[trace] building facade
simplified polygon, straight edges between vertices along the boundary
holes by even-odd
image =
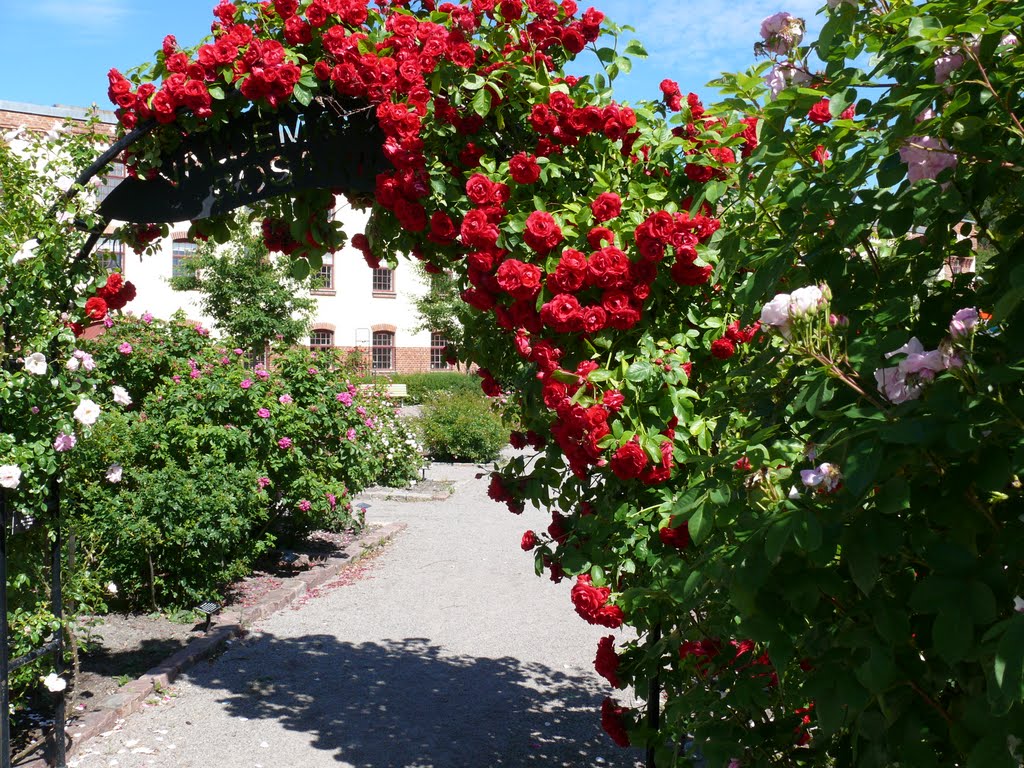
[[[310,292],[317,303],[307,343],[312,348],[337,348],[359,354],[367,369],[379,374],[424,372],[450,370],[444,358],[444,341],[439,334],[421,329],[414,301],[430,288],[410,262],[396,270],[368,268],[360,252],[348,245],[333,255],[327,254],[320,274],[322,287]],[[147,312],[165,320],[180,309],[192,320],[211,326],[211,319],[200,312],[197,292],[175,290],[170,283],[171,277],[187,274],[197,246],[188,237],[189,222],[171,226],[169,236],[159,243],[156,254],[141,256],[114,240],[104,239],[98,246],[97,255],[109,270],[118,270],[137,287],[137,296],[130,309],[137,314]],[[0,100],[0,135],[21,128],[34,131],[48,131],[68,120],[85,120],[86,109],[75,107],[48,107]],[[355,210],[343,201],[336,213],[349,237],[364,231],[368,212]],[[123,164],[113,163],[102,185],[105,190],[112,189],[125,174]],[[100,120],[113,134],[116,122],[113,112],[99,111]]]

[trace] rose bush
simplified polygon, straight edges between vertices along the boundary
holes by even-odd
[[[1021,586],[1021,352],[1019,338],[1022,138],[1019,8],[940,1],[922,5],[830,2],[818,41],[804,41],[805,23],[783,11],[764,20],[758,68],[722,79],[723,102],[706,107],[669,79],[661,84],[662,102],[625,106],[612,101],[609,83],[643,47],[606,40],[618,30],[597,11],[554,0],[392,3],[375,10],[361,0],[218,4],[213,39],[188,52],[167,37],[154,65],[125,76],[111,71],[111,94],[126,128],[151,117],[163,126],[128,158],[134,173],[153,173],[184,132],[212,131],[244,110],[324,98],[374,108],[393,170],[378,176],[370,226],[351,239],[372,266],[408,252],[435,270],[454,269],[465,301],[463,359],[481,365],[485,392],[506,395],[537,455],[516,459],[491,481],[491,495],[517,513],[533,500],[554,514],[548,532],[522,541],[552,578],[576,577],[571,602],[586,621],[635,627],[639,639],[600,651],[600,669],[641,693],[661,689],[667,696],[660,721],[606,700],[601,720],[616,743],[651,747],[659,765],[694,762],[698,751],[713,765],[1018,765],[1023,734],[1024,620],[1014,609]],[[304,192],[253,206],[270,246],[290,254],[302,275],[343,240],[326,191]],[[575,78],[564,66],[590,44],[604,67],[599,75]],[[222,237],[223,221],[199,221],[194,232]],[[960,269],[977,252],[974,275]]]
[[[275,544],[288,545],[313,530],[359,528],[363,522],[352,509],[349,497],[371,483],[402,484],[416,476],[421,462],[414,439],[381,392],[351,385],[348,371],[336,354],[295,348],[276,353],[270,366],[249,368],[244,350],[211,338],[202,327],[179,316],[169,322],[125,316],[112,321],[108,332],[84,346],[116,388],[119,382],[135,384],[136,399],[126,412],[100,418],[92,439],[79,445],[71,459],[65,484],[71,526],[91,548],[105,553],[96,567],[99,579],[119,584],[121,597],[136,606],[188,607],[219,593],[230,580],[248,573],[254,561]]]

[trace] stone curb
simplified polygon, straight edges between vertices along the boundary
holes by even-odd
[[[216,616],[216,623],[209,633],[193,640],[186,646],[136,680],[126,684],[116,693],[98,704],[99,708],[72,720],[67,729],[68,742],[67,755],[69,759],[90,739],[115,729],[119,722],[141,709],[147,698],[167,688],[186,670],[223,649],[228,641],[245,634],[251,625],[288,606],[307,592],[328,582],[368,553],[384,545],[407,527],[405,523],[389,523],[352,542],[339,554],[328,558],[316,567],[283,580],[282,586],[262,596],[257,604],[241,609],[226,609]],[[44,757],[37,757],[18,764],[18,768],[48,768],[49,764]]]

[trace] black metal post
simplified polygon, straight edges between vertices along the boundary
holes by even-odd
[[[652,732],[656,734],[660,726],[660,700],[661,696],[660,683],[660,671],[656,671],[649,684],[649,688],[647,705],[648,725]],[[646,768],[656,768],[655,755],[657,746],[653,743],[648,746],[646,753]],[[661,625],[657,624],[651,631],[651,644],[657,644],[661,638]]]
[[[59,625],[56,636],[56,644],[53,657],[53,665],[57,675],[62,675],[64,671],[64,636],[62,594],[62,541],[60,507],[60,486],[56,475],[51,482],[51,497],[53,508],[54,541],[52,555],[52,611]],[[56,706],[54,722],[54,748],[55,768],[66,768],[66,695],[62,691]]]
[[[8,639],[9,631],[7,613],[7,525],[8,521],[6,488],[0,488],[0,638],[0,710],[0,742],[2,742],[2,754],[0,754],[0,767],[11,768],[11,747],[9,713],[9,654]]]

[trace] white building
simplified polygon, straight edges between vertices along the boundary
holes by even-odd
[[[446,370],[441,334],[414,330],[420,324],[413,300],[429,289],[410,262],[396,271],[368,268],[360,252],[348,246],[333,255],[325,255],[322,273],[324,288],[311,292],[318,302],[307,343],[314,348],[332,347],[363,352],[375,373],[404,373]],[[188,261],[197,246],[187,238],[188,222],[171,226],[171,235],[160,242],[157,254],[141,257],[112,240],[101,241],[97,251],[111,269],[119,269],[137,288],[137,297],[129,307],[136,315],[148,311],[156,317],[167,318],[180,309],[191,319],[210,325],[212,320],[199,311],[196,292],[174,290],[169,278],[188,269]],[[46,107],[0,100],[0,131],[23,127],[33,130],[48,130],[68,119],[84,120],[86,109],[70,107]],[[349,237],[364,230],[367,212],[351,209],[346,202],[337,212]],[[106,184],[111,189],[124,174],[123,165],[113,163]],[[117,120],[112,112],[100,111],[101,121],[113,128]]]

